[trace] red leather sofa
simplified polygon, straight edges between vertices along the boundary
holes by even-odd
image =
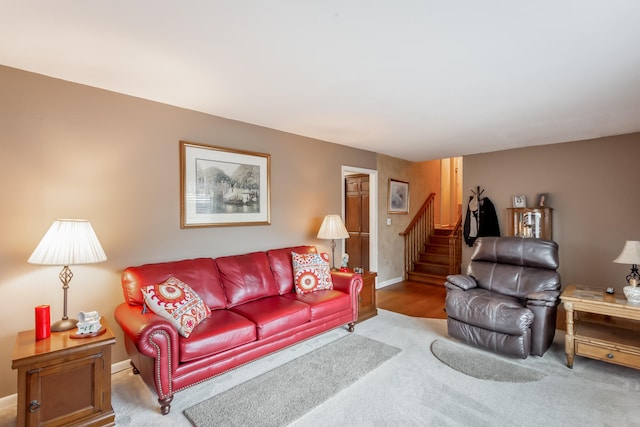
[[[135,373],[139,373],[146,382],[157,393],[162,415],[169,413],[171,402],[175,393],[239,366],[310,337],[343,325],[352,331],[358,315],[358,295],[362,287],[362,277],[353,273],[331,272],[334,290],[323,290],[300,295],[295,292],[291,253],[316,253],[315,246],[299,246],[217,258],[202,258],[144,265],[125,269],[122,275],[122,285],[125,301],[115,308],[115,318],[124,333],[125,346]],[[172,276],[186,283],[198,294],[211,310],[211,315],[195,327],[188,338],[184,338],[171,323],[143,307],[142,287],[162,282]]]

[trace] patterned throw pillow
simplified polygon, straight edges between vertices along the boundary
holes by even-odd
[[[292,259],[295,287],[297,293],[301,294],[313,292],[318,290],[329,289],[333,289],[333,285],[330,272],[329,259],[329,255],[326,253],[316,254],[318,253],[302,254],[298,254],[292,251]]]
[[[156,314],[166,319],[172,323],[183,337],[188,338],[194,328],[211,314],[209,307],[202,300],[193,290],[190,286],[174,277],[171,277],[164,282],[159,284],[151,285],[142,288],[143,297],[147,307]]]

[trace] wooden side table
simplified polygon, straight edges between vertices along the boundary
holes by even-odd
[[[111,347],[115,342],[115,337],[106,320],[102,317],[101,322],[103,328],[94,336],[83,338],[72,337],[78,329],[61,332],[51,332],[50,338],[35,340],[35,330],[23,331],[18,333],[13,353],[12,368],[18,370],[18,410],[17,414],[18,426],[55,425],[92,426],[115,425],[115,416],[111,403]]]
[[[565,337],[565,348],[568,368],[573,368],[574,355],[578,355],[621,365],[640,370],[640,305],[629,303],[624,296],[609,295],[602,290],[583,288],[570,284],[560,297],[566,312],[567,331]]]
[[[359,313],[357,322],[363,321],[377,315],[376,298],[375,280],[377,276],[376,272],[366,271],[361,274],[363,279],[363,286],[359,296]]]

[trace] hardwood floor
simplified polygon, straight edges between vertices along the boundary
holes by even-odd
[[[446,290],[444,286],[434,285],[411,281],[405,281],[381,288],[376,291],[377,307],[382,309],[416,317],[446,319],[446,314],[444,309]]]

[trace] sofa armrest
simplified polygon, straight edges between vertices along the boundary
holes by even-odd
[[[465,291],[474,288],[478,286],[477,282],[472,276],[461,274],[455,275],[448,275],[445,285],[448,289],[459,289]]]
[[[179,337],[178,333],[174,326],[166,320],[150,311],[143,313],[143,307],[126,303],[121,303],[116,308],[113,315],[123,331],[124,335],[134,344],[140,354],[156,359],[156,364],[167,365],[171,367],[171,374],[175,373],[179,359],[179,347],[178,343]]]
[[[526,296],[527,305],[538,306],[547,306],[551,307],[559,304],[560,291],[541,291],[537,292],[531,293]]]
[[[358,321],[359,294],[362,290],[363,284],[362,275],[350,272],[331,271],[334,290],[338,290],[347,293],[350,297],[353,316],[353,322]]]
[[[362,289],[363,283],[361,275],[354,273],[349,272],[331,271],[333,286],[335,290],[339,290],[348,294],[353,294],[358,295]]]

